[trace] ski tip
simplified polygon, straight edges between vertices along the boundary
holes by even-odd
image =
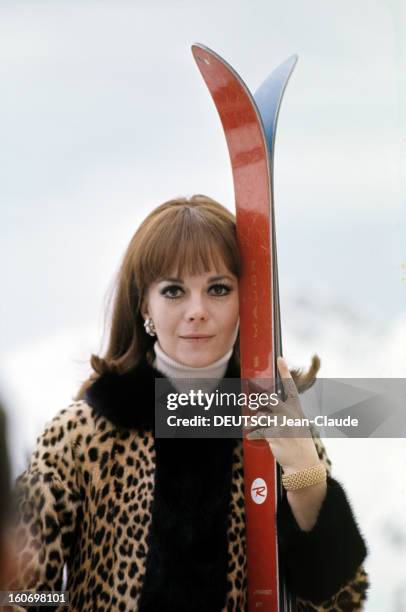
[[[200,43],[195,43],[191,45],[192,53],[197,64],[204,64],[208,66],[213,62],[219,62],[225,66],[228,64],[220,55],[210,48]],[[230,69],[232,68],[228,67]]]
[[[287,58],[284,62],[282,62],[281,66],[284,65],[291,65],[292,67],[293,68],[296,64],[298,62],[299,58],[298,54],[293,54]]]
[[[293,54],[285,61],[293,63],[292,64],[292,66],[295,66],[297,63],[299,59],[299,55],[297,54]]]
[[[277,66],[271,74],[277,74],[281,72],[289,77],[295,68],[298,61],[299,57],[297,54],[293,54],[290,56]]]
[[[214,52],[206,46],[200,43],[193,43],[191,46],[191,50],[195,60],[199,65],[199,62],[209,63],[209,56],[213,56]]]
[[[194,55],[199,52],[204,51],[211,53],[213,53],[214,52],[205,45],[201,43],[196,42],[191,45],[191,50],[193,54]]]

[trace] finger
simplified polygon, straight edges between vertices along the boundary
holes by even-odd
[[[260,428],[250,432],[246,436],[247,439],[252,440],[258,439],[269,440],[280,438],[280,427],[274,427],[272,428]]]
[[[259,384],[257,379],[247,379],[246,384],[248,393],[259,393],[257,394],[263,393],[272,392],[274,386],[272,380],[264,379],[259,379],[261,384]]]
[[[257,410],[254,416],[257,420],[255,425],[248,424],[244,426],[245,431],[251,432],[255,430],[264,429],[265,427],[269,427],[270,424],[268,420],[267,421],[268,417],[274,417],[275,415],[273,411],[274,410],[270,410],[262,408],[261,410]],[[265,419],[261,421],[258,420],[263,418],[261,417],[265,417]]]
[[[268,440],[266,439],[270,438],[274,437],[274,433],[273,433],[271,428],[266,428],[262,427],[249,432],[246,436],[246,438],[250,440],[261,439]]]
[[[277,364],[280,375],[282,382],[283,388],[285,392],[287,398],[296,399],[298,396],[297,389],[294,382],[289,369],[284,358],[280,356],[277,359]]]
[[[258,429],[250,432],[246,435],[246,439],[253,440],[260,439],[264,439],[263,433],[262,430]]]
[[[254,426],[248,426],[244,427],[244,431],[247,432],[247,435],[256,432],[258,432],[264,429],[265,428],[258,425]]]

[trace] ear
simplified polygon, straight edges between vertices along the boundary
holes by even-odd
[[[141,314],[144,319],[149,318],[149,313],[147,300],[148,299],[144,298],[141,304],[140,311]]]

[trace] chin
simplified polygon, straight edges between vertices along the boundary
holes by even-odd
[[[200,361],[193,366],[194,367],[205,367],[209,365],[215,361],[217,360],[215,359],[209,359],[211,360],[206,360]]]
[[[186,352],[182,352],[179,360],[187,366],[192,367],[205,367],[209,365],[218,359],[217,355],[203,354],[200,351],[200,354],[187,354]]]
[[[215,361],[215,359],[204,358],[200,357],[191,357],[183,356],[181,360],[186,366],[199,368],[200,367],[204,367],[209,365]]]

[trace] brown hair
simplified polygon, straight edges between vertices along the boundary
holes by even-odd
[[[108,346],[104,358],[92,354],[90,362],[94,372],[81,386],[75,399],[82,399],[88,386],[103,373],[114,371],[120,373],[129,371],[145,358],[151,363],[152,356],[151,351],[155,338],[145,334],[144,321],[140,310],[149,285],[161,277],[168,276],[175,270],[177,276],[199,274],[209,271],[212,267],[218,271],[222,261],[227,269],[239,279],[241,272],[241,263],[236,234],[235,216],[223,206],[214,200],[204,195],[195,195],[190,198],[179,198],[168,201],[159,206],[150,213],[141,224],[133,236],[125,253],[116,279]],[[239,336],[234,345],[233,357],[239,364]]]

